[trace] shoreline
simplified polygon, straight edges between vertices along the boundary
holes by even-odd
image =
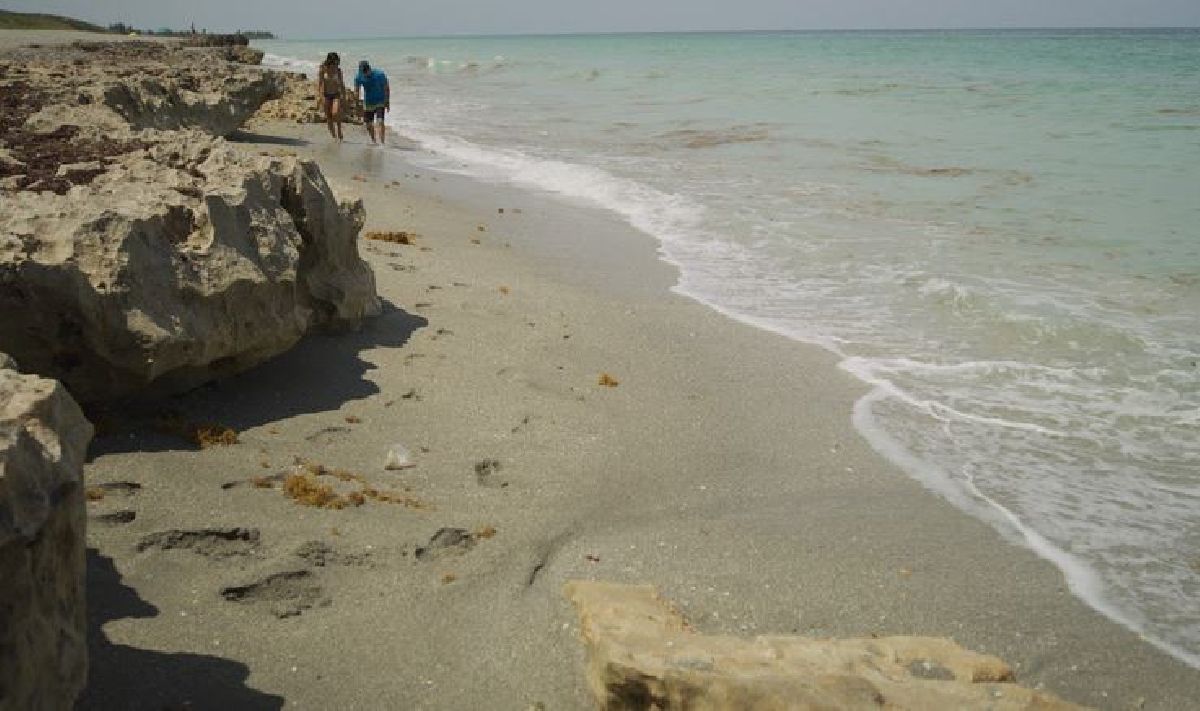
[[[919,634],[945,636],[1013,663],[1020,682],[1096,708],[1184,708],[1200,691],[1198,675],[1070,596],[1057,569],[931,493],[877,455],[850,425],[851,411],[865,389],[825,351],[739,323],[670,290],[674,270],[656,258],[654,241],[601,212],[511,188],[415,168],[396,150],[327,143],[323,128],[270,125],[247,129],[245,149],[313,156],[339,192],[361,194],[367,205],[367,229],[416,232],[415,247],[362,241],[391,311],[346,344],[319,336],[263,367],[175,402],[189,417],[234,425],[243,441],[235,447],[188,452],[146,433],[123,448],[155,451],[100,455],[88,468],[90,480],[137,480],[148,512],[127,527],[97,531],[93,540],[128,584],[160,610],[159,618],[106,625],[115,644],[216,654],[246,663],[249,687],[284,696],[290,705],[368,707],[383,700],[419,708],[587,707],[575,620],[561,594],[562,582],[579,577],[657,584],[705,633],[826,635]],[[129,554],[138,537],[168,525],[245,525],[253,521],[275,545],[234,565],[244,575],[283,565],[288,550],[317,535],[346,557],[365,555],[374,563],[342,566],[320,578],[331,604],[279,621],[213,598],[213,562],[183,553]],[[247,455],[276,467],[296,455],[405,486],[432,506],[425,511],[308,512],[269,492],[224,491],[218,485],[254,474]],[[468,552],[430,565],[413,554],[439,526],[494,527],[496,535]],[[395,439],[413,450],[418,466],[398,475],[379,471],[383,452]],[[608,390],[594,383],[599,372],[610,372],[621,384]],[[309,394],[292,388],[323,377],[332,381]],[[330,689],[329,678],[355,679],[354,690]],[[174,511],[174,500],[192,500],[197,511]],[[123,689],[119,673],[97,697]],[[356,658],[354,649],[372,649],[372,660]],[[179,614],[203,619],[180,628]]]
[[[964,513],[988,524],[1005,540],[1025,548],[1060,570],[1073,594],[1094,611],[1140,637],[1144,637],[1161,652],[1200,672],[1200,658],[1165,639],[1150,637],[1138,619],[1138,611],[1124,608],[1114,602],[1093,565],[1048,539],[1003,504],[985,494],[970,482],[955,479],[937,465],[914,454],[890,436],[870,408],[872,404],[889,396],[891,384],[873,377],[856,363],[861,357],[845,355],[833,342],[804,336],[750,315],[740,314],[698,291],[691,291],[683,285],[684,264],[671,256],[666,238],[639,224],[644,221],[637,212],[620,209],[616,206],[593,201],[570,193],[560,193],[535,183],[506,184],[500,179],[482,177],[466,167],[470,158],[454,153],[454,161],[463,160],[463,169],[445,169],[471,183],[534,193],[544,198],[597,211],[641,234],[654,245],[653,258],[673,273],[661,279],[658,287],[696,303],[733,321],[805,346],[817,348],[835,358],[836,368],[850,374],[862,386],[863,394],[854,404],[848,421],[877,454],[935,495],[952,503]],[[403,128],[388,124],[395,135],[404,136]],[[436,172],[443,169],[436,166],[429,168]],[[276,55],[276,59],[293,60]]]

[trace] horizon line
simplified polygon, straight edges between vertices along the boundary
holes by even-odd
[[[410,39],[458,39],[560,37],[641,35],[722,34],[765,34],[905,32],[1001,32],[1056,31],[1137,31],[1200,30],[1200,25],[1097,25],[1088,26],[928,27],[899,27],[895,28],[875,27],[845,28],[721,29],[581,31],[537,32],[457,33],[439,33],[399,35],[329,36],[301,36],[291,37],[277,36],[275,40],[296,41]]]

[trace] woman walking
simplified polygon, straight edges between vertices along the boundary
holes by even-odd
[[[345,90],[343,74],[340,65],[340,56],[335,52],[329,52],[318,73],[317,88],[319,99],[324,109],[328,129],[332,137],[339,141],[343,140],[341,107]]]

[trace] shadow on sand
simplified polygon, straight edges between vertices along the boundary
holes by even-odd
[[[240,662],[203,654],[161,652],[113,643],[104,632],[103,624],[115,620],[157,617],[159,610],[141,598],[134,589],[124,584],[111,559],[90,548],[87,552],[89,667],[88,686],[76,706],[77,711],[97,709],[145,709],[154,711],[192,709],[278,709],[284,706],[284,698],[254,690],[246,685],[250,669]]]
[[[161,451],[195,449],[195,445],[176,436],[156,430],[152,423],[156,414],[171,413],[195,422],[217,422],[240,431],[297,415],[336,410],[347,402],[367,398],[380,392],[379,387],[365,376],[376,367],[362,359],[361,354],[372,349],[402,347],[414,332],[429,323],[425,318],[405,312],[384,300],[382,315],[366,322],[359,331],[310,335],[289,351],[244,373],[206,385],[184,394],[124,407],[105,414],[130,426],[123,431],[96,436],[89,452],[90,459],[107,454],[138,451]]]

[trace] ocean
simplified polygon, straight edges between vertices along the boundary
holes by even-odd
[[[925,485],[1060,567],[1074,595],[1169,653],[1200,669],[1200,30],[1045,30],[1037,31],[791,32],[437,38],[261,42],[269,64],[311,72],[327,50],[341,53],[349,81],[358,59],[368,58],[391,77],[394,126],[428,150],[410,155],[428,167],[514,184],[609,210],[658,242],[661,258],[680,269],[675,290],[743,322],[826,348],[871,389],[852,413],[855,426],[875,448]]]

